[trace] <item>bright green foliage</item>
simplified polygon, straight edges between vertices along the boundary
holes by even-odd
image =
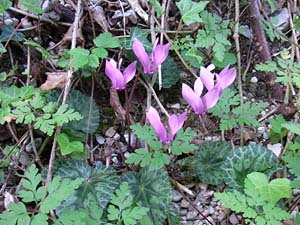
[[[200,14],[204,9],[209,2],[210,1],[193,2],[195,1],[189,0],[181,0],[178,2],[176,2],[176,5],[179,9],[181,14],[182,20],[186,25],[189,25],[193,23],[202,22],[202,20],[200,16]]]
[[[289,123],[284,123],[283,122],[282,127],[285,128],[291,132],[296,134],[299,135],[300,135],[300,123],[296,123],[288,122]]]
[[[27,40],[29,41],[25,41],[24,44],[27,45],[34,47],[40,51],[42,55],[45,59],[50,59],[51,56],[49,52],[39,44],[38,43],[31,40]]]
[[[52,181],[51,181],[47,187],[48,193],[47,192],[47,197],[41,202],[40,207],[40,211],[43,213],[49,213],[49,211],[55,209],[60,205],[62,201],[66,200],[70,195],[74,193],[77,188],[83,183],[84,179],[80,178],[72,179],[62,178],[58,176],[55,176]]]
[[[278,207],[276,204],[280,199],[285,198],[291,198],[291,192],[290,181],[285,178],[280,178],[273,180],[268,184],[268,177],[262,173],[254,172],[249,174],[245,180],[244,193],[239,192],[235,189],[233,192],[215,193],[215,197],[223,203],[225,207],[237,212],[243,213],[243,216],[245,219],[246,224],[255,225],[282,225],[281,220],[288,219],[292,216],[284,210]]]
[[[159,2],[158,0],[149,0],[150,3],[154,6],[157,18],[158,17],[159,17],[161,16],[163,12],[162,7]]]
[[[47,103],[46,98],[42,94],[40,90],[31,86],[28,86],[19,88],[15,86],[11,86],[0,89],[0,94],[1,105],[0,112],[0,120],[2,124],[10,118],[16,118],[16,123],[33,124],[35,129],[39,129],[45,133],[50,136],[53,134],[55,127],[60,126],[73,120],[78,120],[82,118],[79,113],[74,111],[74,109],[69,109],[67,105],[61,105],[56,111],[56,104],[52,102]]]
[[[161,168],[170,163],[170,160],[168,154],[164,153],[163,152],[163,151],[159,149],[152,152],[150,152],[143,148],[138,148],[140,149],[136,149],[134,153],[131,153],[129,157],[126,161],[126,163],[131,163],[136,165],[140,164],[141,167],[144,167],[149,166],[150,169],[157,169]]]
[[[134,202],[140,207],[144,207],[149,209],[146,216],[142,218],[141,224],[146,224],[159,225],[163,224],[169,213],[172,207],[171,198],[172,193],[172,189],[169,180],[168,173],[164,169],[154,170],[149,170],[149,168],[142,168],[138,173],[134,172],[130,172],[123,174],[122,179],[121,177],[122,182],[127,182],[129,186],[129,189],[134,198]]]
[[[108,56],[108,52],[106,49],[112,48],[116,48],[120,47],[120,44],[119,39],[116,38],[112,36],[112,34],[108,32],[105,32],[96,37],[93,41],[94,43],[97,47],[93,49],[92,48],[92,53],[94,53],[98,57],[103,59],[107,57]]]
[[[4,14],[8,8],[12,5],[12,2],[9,0],[1,0],[0,3],[0,14]]]
[[[192,139],[196,136],[196,132],[191,129],[192,128],[188,128],[184,130],[182,129],[180,129],[176,135],[175,139],[172,141],[171,146],[171,150],[172,154],[177,155],[181,155],[181,154],[190,152],[196,149],[197,147],[196,145],[192,144],[191,143]]]
[[[220,141],[218,142],[205,142],[199,146],[195,152],[195,155],[184,159],[178,162],[179,164],[187,168],[187,170],[198,177],[201,181],[209,184],[218,185],[224,183],[224,171],[222,167],[227,157],[232,150],[232,145],[226,142]]]
[[[62,155],[66,155],[75,152],[82,152],[84,151],[84,147],[82,142],[78,141],[71,141],[68,136],[68,135],[64,133],[60,133],[60,134],[56,136],[56,139],[59,145]]]
[[[97,68],[99,65],[98,57],[94,54],[90,54],[90,52],[88,49],[78,48],[74,48],[69,51],[69,53],[71,57],[71,66],[75,68],[76,70],[84,68],[86,66]]]
[[[246,146],[240,147],[229,153],[221,169],[225,170],[224,171],[224,180],[227,185],[232,189],[241,190],[243,187],[245,178],[249,173],[256,172],[262,172],[269,177],[275,172],[280,170],[281,167],[275,154],[271,151],[264,147],[260,145],[250,145]]]
[[[155,133],[153,128],[150,126],[132,125],[131,128],[136,135],[144,142],[149,145],[150,149],[148,150],[144,148],[140,148],[135,150],[135,152],[130,154],[130,155],[126,161],[126,163],[132,163],[138,165],[139,163],[141,167],[146,167],[146,166],[150,168],[150,170],[155,169],[159,169],[166,165],[170,163],[170,158],[168,154],[164,153],[162,143],[158,139]],[[182,129],[177,133],[176,137],[170,145],[170,149],[172,154],[177,155],[181,155],[182,153],[186,153],[194,150],[196,147],[195,145],[190,143],[192,139],[195,135],[195,132],[188,128],[185,131]]]
[[[275,23],[276,25],[277,21],[275,21],[279,18],[272,18],[271,16],[270,21],[268,21],[263,18],[261,18],[261,22],[262,26],[266,33],[268,37],[272,42],[277,39],[277,40],[286,41],[289,39],[285,38],[284,34],[273,25]]]
[[[294,142],[296,143],[290,143],[287,150],[282,158],[283,158],[284,161],[289,170],[290,173],[294,175],[294,179],[292,181],[292,186],[295,188],[300,188],[300,181],[299,177],[300,173],[300,162],[299,164],[300,158],[300,153],[299,148],[300,150],[300,143],[298,142]]]
[[[275,72],[277,76],[275,81],[278,82],[282,83],[286,85],[296,85],[299,89],[300,87],[300,77],[298,76],[300,72],[300,66],[298,62],[295,62],[290,59],[290,57],[289,53],[287,49],[283,49],[280,55],[280,57],[277,57],[277,61],[276,62],[272,61],[264,62],[266,63],[261,63],[256,65],[256,69],[260,71],[271,72]]]
[[[288,130],[281,125],[285,124],[287,122],[282,115],[279,115],[274,118],[275,119],[270,119],[269,121],[272,126],[270,133],[270,139],[273,144],[282,141],[283,138],[288,135]]]
[[[228,38],[231,34],[231,30],[229,27],[229,20],[224,20],[216,14],[212,14],[206,11],[201,12],[201,17],[205,25],[205,29],[199,29],[198,34],[196,40],[196,46],[202,48],[208,49],[211,48],[213,57],[215,61],[213,63],[217,65],[225,59],[225,55],[228,51],[231,46],[231,44]]]
[[[33,165],[29,167],[25,173],[25,178],[21,181],[21,185],[25,189],[18,192],[19,197],[21,197],[23,202],[34,202],[36,203],[42,199],[45,195],[45,188],[42,186],[40,186],[41,180],[42,182],[42,177],[40,173],[38,173],[38,169],[36,168],[34,164]]]
[[[260,112],[266,107],[266,103],[252,103],[248,101],[241,105],[239,105],[239,97],[236,91],[230,89],[226,89],[220,98],[217,104],[214,108],[209,110],[213,115],[220,118],[220,129],[224,131],[229,130],[237,126],[245,125],[254,126],[259,126],[260,124],[256,119]]]
[[[21,182],[22,190],[18,192],[18,196],[22,199],[22,202],[16,203],[12,203],[8,206],[11,211],[6,211],[0,215],[0,220],[3,224],[14,225],[16,224],[21,225],[27,224],[34,225],[48,225],[48,214],[50,210],[55,210],[58,205],[74,192],[83,181],[83,179],[63,179],[59,176],[55,176],[52,181],[48,184],[47,189],[47,193],[45,187],[41,185],[42,178],[35,165],[34,164],[29,167],[25,173],[25,178]],[[35,202],[36,209],[40,208],[34,214],[31,212],[27,212],[26,207],[23,202]]]
[[[27,10],[31,11],[34,14],[41,14],[43,13],[43,9],[40,7],[42,3],[42,0],[22,0],[20,1],[21,5],[22,5],[27,8]]]
[[[9,204],[8,209],[11,211],[6,211],[1,213],[0,216],[0,220],[1,224],[10,225],[20,225],[29,224],[30,222],[30,218],[27,212],[26,207],[23,202],[18,202],[20,203],[13,203]]]
[[[100,117],[99,108],[94,100],[90,97],[76,90],[72,90],[69,92],[68,99],[68,103],[69,107],[75,110],[80,113],[81,116],[82,114],[82,119],[74,121],[69,122],[69,123],[64,125],[64,128],[69,129],[75,134],[79,136],[83,136],[87,133],[91,134],[95,132],[96,132],[97,129],[99,125]],[[48,95],[48,101],[54,101],[58,99],[60,94],[58,91],[51,91]]]
[[[118,185],[118,177],[113,170],[105,168],[105,166],[101,165],[94,167],[89,166],[89,164],[82,160],[78,160],[64,159],[56,162],[54,169],[54,175],[58,175],[64,178],[74,179],[81,178],[85,180],[85,182],[81,184],[74,194],[73,194],[57,208],[58,215],[66,210],[80,209],[81,208],[85,209],[88,216],[88,218],[93,211],[93,207],[105,209],[111,197]]]
[[[62,213],[60,214],[58,219],[55,221],[54,225],[97,225],[95,224],[99,225],[101,223],[97,223],[93,224],[94,223],[87,224],[85,220],[86,214],[83,209],[80,210],[66,210]],[[101,209],[99,209],[99,213],[102,217],[102,213],[103,213]]]
[[[142,218],[142,217],[146,215],[149,210],[148,208],[136,206],[133,206],[133,197],[129,190],[127,181],[125,182],[120,185],[120,188],[116,190],[116,194],[113,195],[111,199],[111,203],[108,208],[108,219],[111,221],[117,221],[117,225],[118,223],[119,225],[122,220],[125,225],[134,225],[138,223]]]

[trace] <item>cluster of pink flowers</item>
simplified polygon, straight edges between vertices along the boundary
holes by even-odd
[[[196,114],[201,115],[205,113],[216,104],[222,94],[224,89],[231,85],[234,81],[236,77],[236,69],[234,68],[225,67],[219,74],[211,72],[216,68],[212,63],[206,68],[201,66],[200,73],[200,77],[195,80],[193,89],[186,84],[182,84],[182,95],[185,100],[192,108]],[[133,43],[133,51],[139,60],[143,68],[144,74],[152,74],[156,73],[159,66],[164,62],[168,55],[170,44],[158,45],[158,41],[157,39],[149,56],[142,43],[136,38]],[[154,129],[159,139],[163,143],[168,143],[172,142],[176,134],[183,125],[188,113],[184,112],[179,115],[172,115],[168,117],[168,124],[169,132],[166,130],[166,126],[162,123],[159,114],[155,108],[150,107],[146,113],[147,119]],[[105,73],[111,80],[113,88],[120,90],[125,89],[127,83],[132,80],[136,73],[136,66],[137,62],[135,61],[130,64],[124,69],[123,74],[121,71],[121,64],[122,60],[120,60],[118,64],[112,59],[106,61]],[[201,98],[204,87],[208,90]]]

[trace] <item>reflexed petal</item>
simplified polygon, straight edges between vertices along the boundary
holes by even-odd
[[[206,93],[203,97],[203,101],[205,105],[207,110],[211,108],[216,105],[217,102],[220,96],[220,94],[222,90],[220,87],[216,87]]]
[[[204,85],[207,89],[208,90],[209,90],[213,89],[214,85],[214,74],[210,72],[211,71],[206,68],[202,67],[201,66],[200,73],[200,78]]]
[[[183,97],[193,109],[196,114],[203,114],[205,112],[205,108],[201,99],[189,86],[183,83],[182,86],[182,95]]]
[[[167,58],[170,46],[170,43],[163,45],[158,45],[153,48],[153,53],[152,51],[153,57],[153,62],[155,67],[156,67],[162,64],[165,60]]]
[[[151,62],[147,53],[142,43],[137,39],[134,39],[132,47],[133,47],[133,51],[141,63],[143,67],[144,71],[144,73],[148,73],[152,70],[150,70]]]
[[[124,80],[126,84],[130,81],[132,80],[136,73],[136,67],[137,61],[135,61],[133,62],[126,67],[123,73],[124,77]]]
[[[208,65],[206,69],[210,71],[211,71],[215,69],[215,65],[214,64],[210,64],[209,67]]]
[[[179,115],[178,116],[173,114],[174,115],[169,116],[168,121],[171,134],[171,138],[170,138],[171,140],[169,141],[172,141],[175,135],[183,125],[185,120],[186,120],[187,113],[185,112],[184,112]]]
[[[218,76],[218,82],[220,82],[221,88],[224,89],[230,86],[234,81],[236,77],[237,73],[236,68],[234,68],[228,69],[228,66],[226,67],[222,70]]]
[[[195,82],[194,83],[194,90],[196,94],[200,97],[202,93],[203,89],[203,84],[200,78],[197,78]]]
[[[165,128],[161,121],[160,117],[156,109],[150,106],[150,107],[147,113],[146,111],[146,116],[149,122],[153,127],[161,142],[166,143],[168,141],[167,138],[167,133]]]
[[[114,61],[113,61],[112,65],[110,61],[106,60],[105,73],[110,79],[112,83],[113,88],[118,89],[123,89],[125,88],[125,84],[123,75],[115,66]]]

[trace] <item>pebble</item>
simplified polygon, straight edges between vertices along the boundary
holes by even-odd
[[[186,216],[188,212],[188,210],[186,209],[182,209],[179,211],[179,215],[182,216]]]
[[[207,217],[207,220],[211,222],[209,224],[213,225],[217,225],[216,224],[212,217]],[[208,224],[207,221],[206,224]]]
[[[229,218],[230,223],[233,225],[235,225],[239,223],[238,219],[235,214],[231,214]]]
[[[257,131],[259,134],[263,134],[265,131],[266,130],[265,127],[261,126],[263,127],[259,127],[258,126]]]
[[[208,210],[210,214],[210,215],[214,215],[215,211],[215,210],[211,205],[210,207],[209,205]]]
[[[257,83],[258,81],[257,77],[255,76],[253,76],[250,80],[251,83]]]
[[[266,140],[270,139],[269,138],[269,136],[268,132],[264,132],[263,134],[263,138]]]
[[[282,8],[282,10],[277,15],[269,17],[271,22],[274,26],[275,27],[280,30],[286,30],[284,29],[288,28],[289,24],[289,16],[288,9],[286,8]]]
[[[177,103],[170,106],[172,107],[170,108],[179,110],[180,109],[180,105],[181,104]]]
[[[198,216],[198,212],[195,210],[190,210],[192,211],[188,211],[188,213],[186,215],[187,220],[191,220],[196,218]]]
[[[172,194],[172,198],[173,202],[179,202],[182,198],[182,197],[181,193],[175,190],[174,190]]]
[[[103,136],[99,135],[96,136],[96,141],[101,145],[105,143],[105,138]]]
[[[191,204],[185,199],[184,198],[181,202],[181,207],[184,208],[189,208],[187,207]]]
[[[125,158],[127,159],[130,155],[130,153],[129,152],[125,152],[124,155]]]

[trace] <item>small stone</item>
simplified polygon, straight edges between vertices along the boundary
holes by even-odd
[[[210,215],[210,213],[208,209],[205,209],[202,213],[202,215],[206,217]]]
[[[213,225],[217,225],[216,224],[212,217],[208,216],[210,217],[207,217],[207,220],[211,222],[209,224]]]
[[[270,17],[270,20],[274,27],[281,31],[287,29],[289,25],[289,13],[287,8],[282,8],[282,9],[277,15],[273,16]]]
[[[129,152],[125,152],[124,155],[125,158],[127,159],[130,155],[130,153]]]
[[[187,207],[191,204],[185,199],[184,198],[181,202],[181,207],[184,208],[189,208]]]
[[[5,26],[6,25],[12,25],[14,21],[10,18],[6,19],[4,21]]]
[[[196,220],[193,225],[203,225],[203,222],[200,220]]]
[[[112,157],[112,162],[116,164],[120,162],[119,161],[117,157],[115,156],[116,157]]]
[[[265,127],[259,127],[258,126],[257,131],[259,134],[263,134],[265,131],[266,130]]]
[[[96,141],[101,145],[105,143],[105,138],[103,136],[99,135],[96,136]]]
[[[110,127],[105,133],[105,136],[108,137],[112,138],[116,133],[116,129],[115,131],[114,127]]]
[[[198,212],[195,210],[190,210],[192,211],[188,211],[187,216],[187,220],[191,220],[196,218],[198,216]]]
[[[182,216],[186,216],[188,212],[188,210],[186,209],[182,209],[179,211],[179,215]]]
[[[263,134],[263,138],[266,140],[270,139],[269,138],[269,136],[268,132],[264,132]]]
[[[172,194],[172,198],[173,202],[179,202],[182,198],[182,197],[181,193],[175,190],[174,190]]]
[[[233,225],[235,225],[239,223],[239,221],[236,215],[235,214],[231,214],[229,218],[230,223]]]
[[[211,216],[212,215],[215,213],[215,209],[211,206],[210,207],[209,205],[208,210]]]
[[[269,144],[268,143],[267,148],[273,152],[278,158],[281,153],[283,148],[281,143],[277,143],[275,144]]]
[[[257,83],[258,81],[257,77],[255,76],[253,76],[250,80],[251,83]]]
[[[241,25],[239,31],[241,34],[242,35],[247,38],[250,39],[252,39],[253,36],[249,26],[247,25]]]
[[[177,103],[170,106],[172,107],[170,108],[179,110],[180,109],[180,105],[181,104]]]
[[[120,134],[116,133],[115,133],[113,137],[114,140],[119,141],[121,137]]]

